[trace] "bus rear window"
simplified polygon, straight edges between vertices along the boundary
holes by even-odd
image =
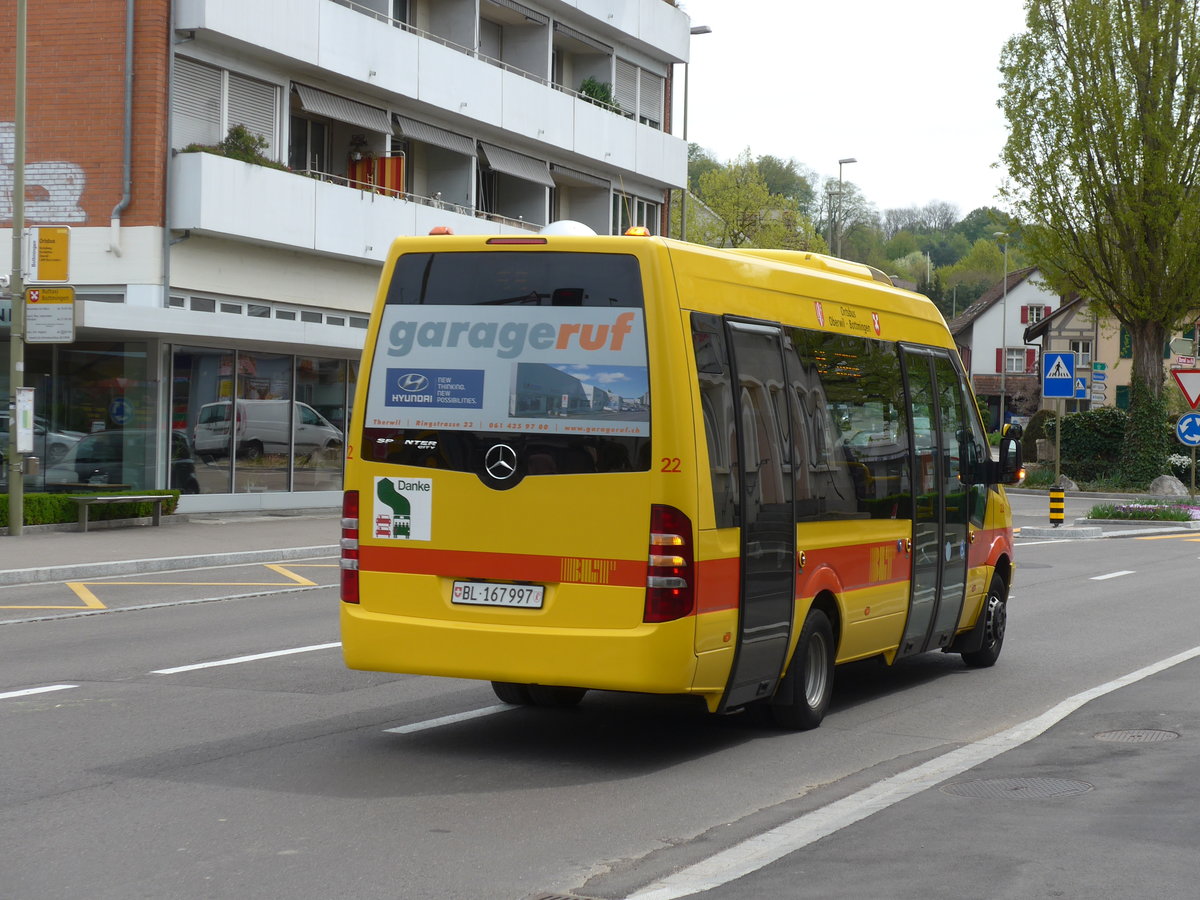
[[[407,254],[398,258],[387,296],[387,304],[577,307],[643,307],[643,300],[639,265],[635,257],[622,254],[559,253],[542,251]]]
[[[365,457],[376,461],[466,471],[478,470],[488,449],[501,441],[516,449],[525,475],[646,470],[649,466],[650,398],[641,273],[637,258],[632,255],[511,251],[407,254],[397,260],[378,331],[361,439]]]

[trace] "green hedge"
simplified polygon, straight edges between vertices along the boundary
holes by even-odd
[[[81,493],[66,494],[26,493],[23,498],[24,526],[51,524],[72,523],[79,521],[79,507],[70,497]],[[138,502],[94,504],[89,512],[89,521],[147,517],[153,514],[154,503]],[[158,490],[154,491],[106,492],[105,496],[138,495],[168,495],[170,499],[162,503],[163,514],[173,514],[178,506],[180,490]],[[0,527],[8,527],[9,522],[7,494],[0,494]]]
[[[1100,407],[1064,416],[1061,429],[1062,439],[1061,455],[1062,471],[1075,481],[1093,481],[1117,476],[1120,466],[1125,436],[1126,414],[1124,410],[1114,407]]]

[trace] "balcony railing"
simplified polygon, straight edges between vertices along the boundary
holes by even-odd
[[[322,182],[350,188],[366,193],[395,198],[432,208],[524,229],[537,231],[543,224],[526,221],[522,218],[512,218],[500,214],[485,211],[443,200],[439,194],[429,197],[382,187],[373,183],[356,180],[345,176],[310,169],[308,170],[292,170],[297,174]]]
[[[632,110],[626,111],[617,106],[611,105],[557,83],[547,78],[517,67],[502,60],[496,59],[474,49],[461,45],[430,32],[419,29],[405,22],[364,6],[351,0],[330,0],[338,5],[349,9],[422,38],[436,43],[516,75],[561,92],[573,97],[593,104],[625,118],[634,118],[635,114]],[[641,123],[660,131],[662,126],[653,125],[643,118]]]

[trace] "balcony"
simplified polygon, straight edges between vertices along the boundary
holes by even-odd
[[[448,226],[460,234],[524,233],[542,223],[526,223],[423,197],[401,194],[393,197],[340,177],[317,173],[294,173],[241,162],[202,152],[176,154],[171,163],[172,190],[168,214],[168,228],[308,251],[353,260],[383,260],[394,236],[428,233],[434,226]]]
[[[623,169],[664,187],[680,187],[686,171],[686,145],[679,138],[595,104],[569,90],[444,37],[416,31],[355,0],[218,0],[177,0],[176,29],[261,56],[261,48],[288,60],[277,76],[282,83],[291,79],[298,63],[322,70],[335,82],[346,79],[356,83],[359,98],[396,111],[408,110],[414,100],[439,110],[444,123],[483,139],[494,139],[498,129],[523,137],[531,152],[566,163],[587,160],[605,169]],[[622,6],[619,22],[609,22],[597,4],[578,1],[579,11],[595,18],[601,29],[661,48],[673,58],[684,59],[687,51],[686,16],[664,0],[640,0]]]

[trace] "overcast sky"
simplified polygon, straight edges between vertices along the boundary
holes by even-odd
[[[995,195],[1004,173],[995,167],[1008,130],[996,102],[1000,96],[998,64],[1002,43],[1025,28],[1023,0],[679,0],[694,26],[708,25],[713,33],[692,37],[687,139],[709,150],[723,163],[749,148],[753,156],[771,155],[804,163],[822,176],[838,176],[838,159],[857,158],[843,169],[845,180],[855,182],[876,209],[921,206],[938,199],[957,206],[961,217],[980,205],[999,205]],[[683,96],[682,79],[677,86],[677,103]]]

